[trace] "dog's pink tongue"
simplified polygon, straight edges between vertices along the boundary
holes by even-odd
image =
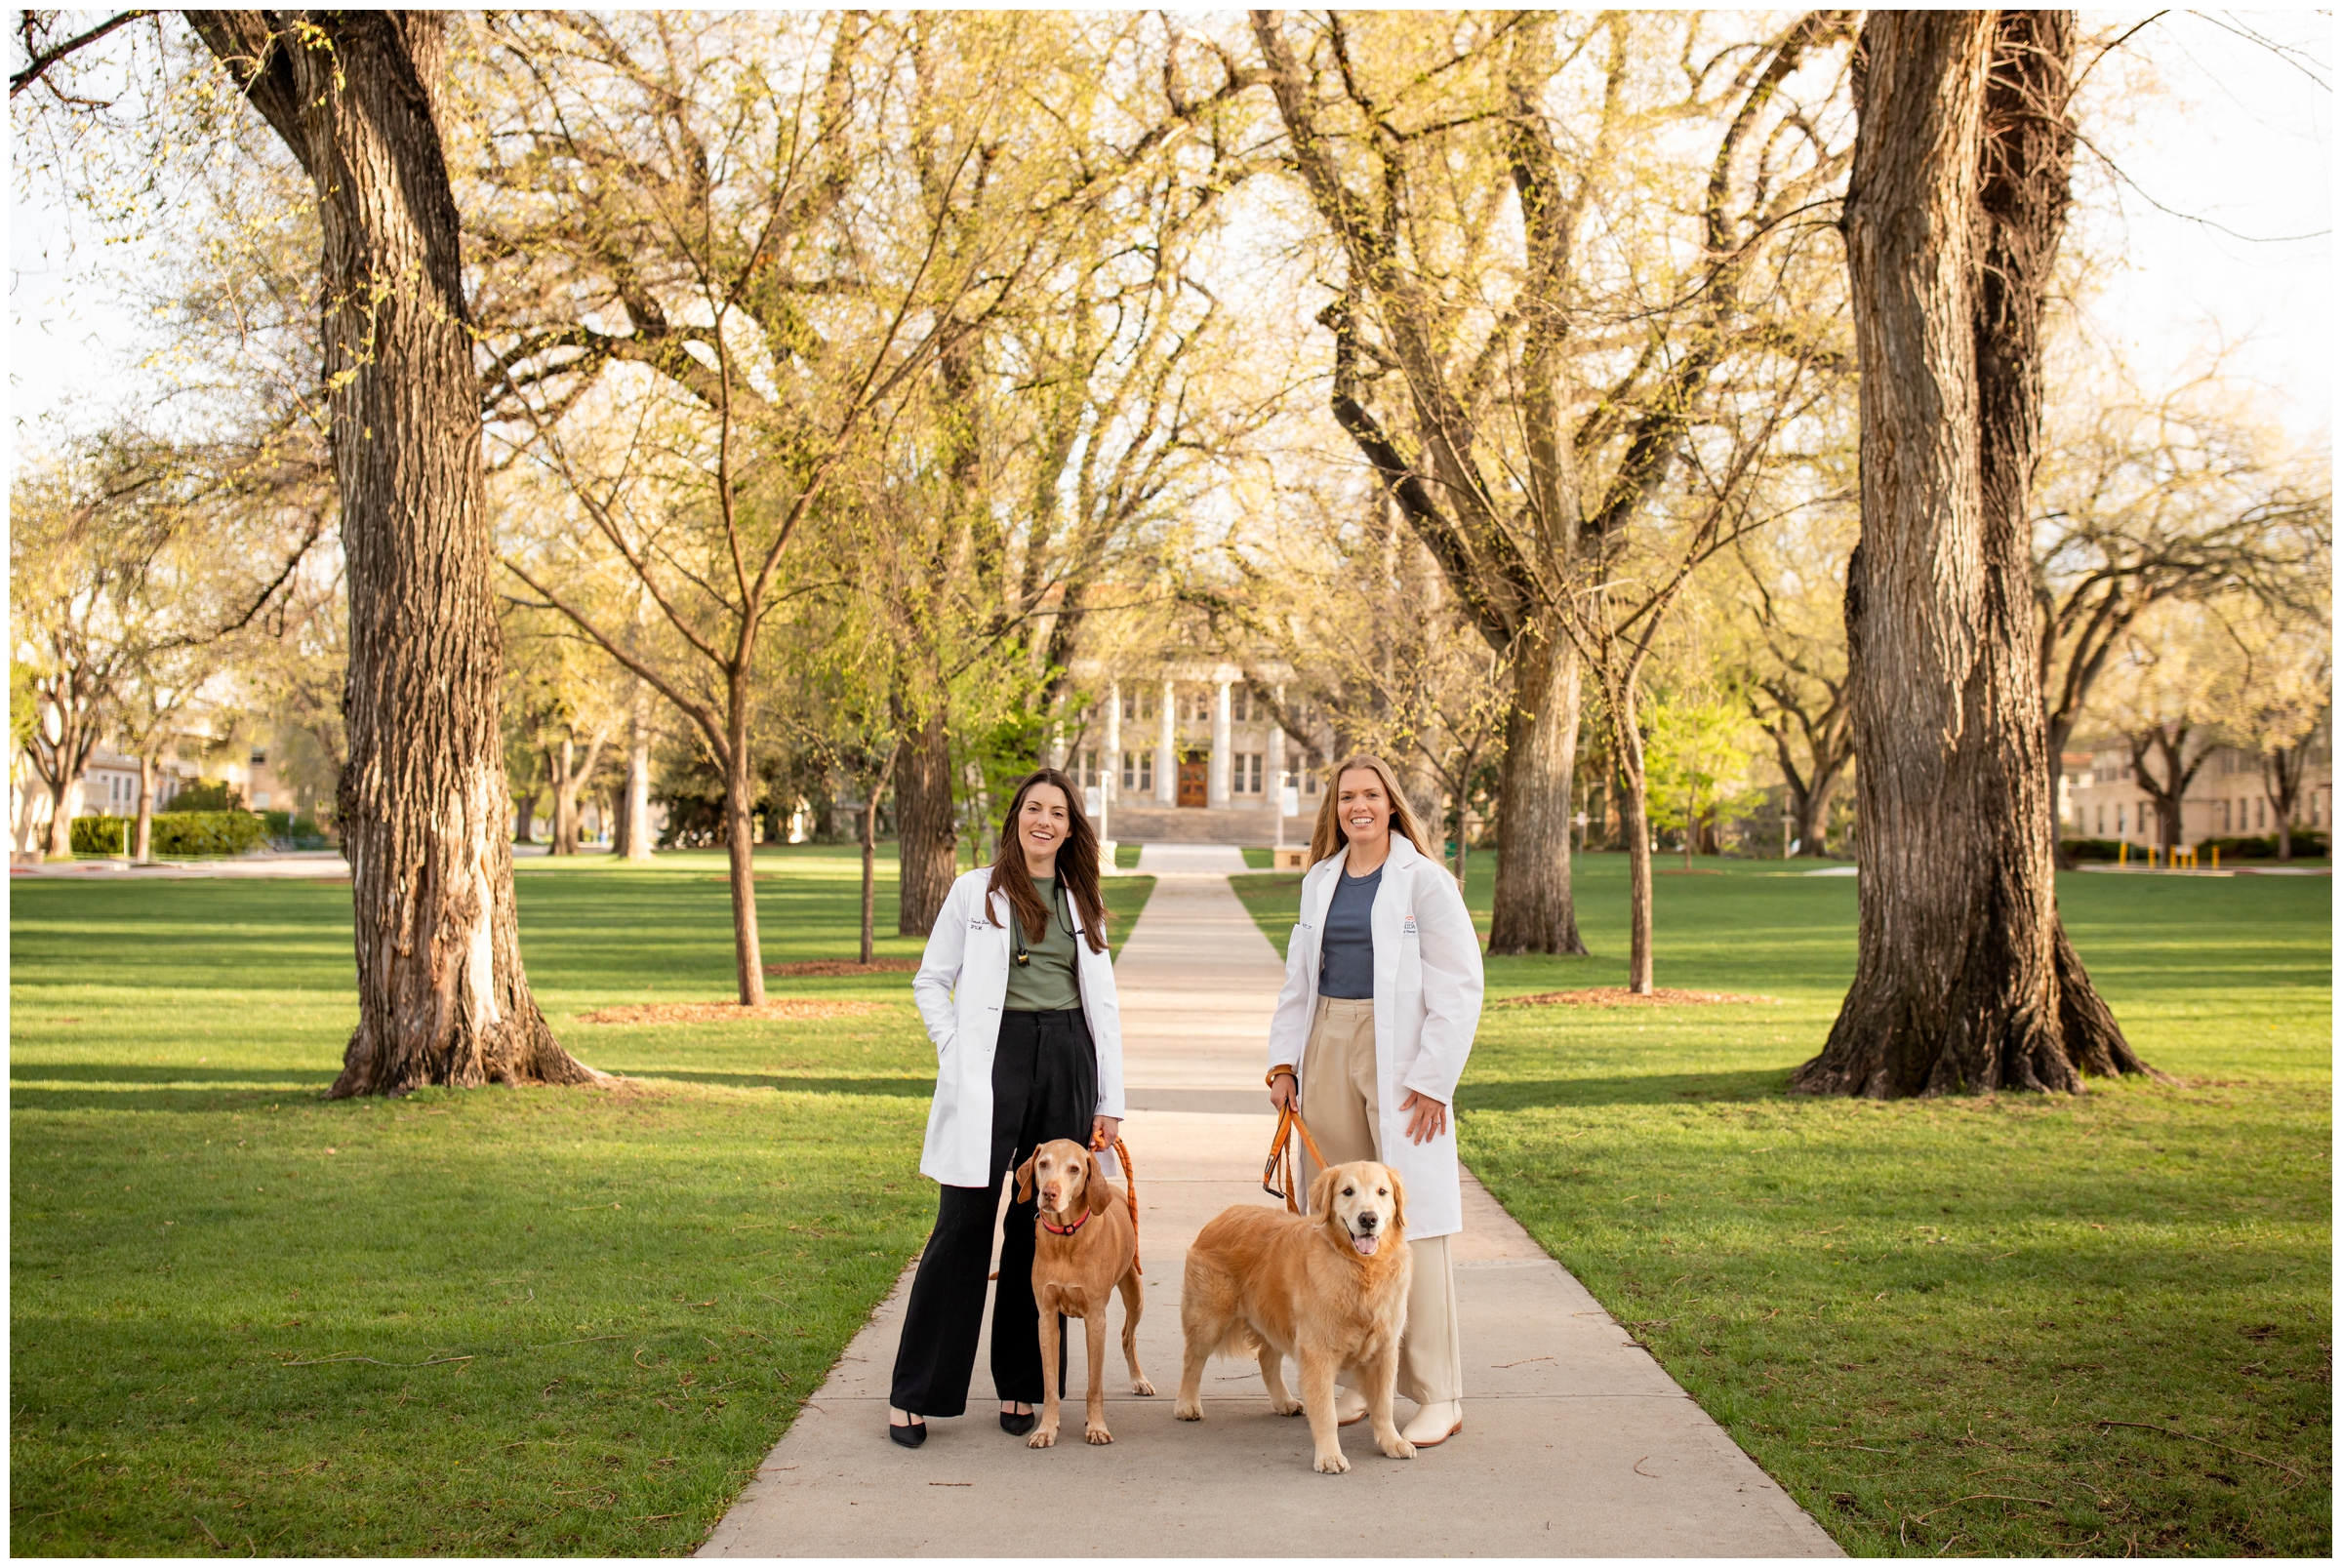
[[[1360,1256],[1372,1256],[1376,1253],[1379,1242],[1379,1236],[1372,1234],[1353,1236],[1353,1246]]]

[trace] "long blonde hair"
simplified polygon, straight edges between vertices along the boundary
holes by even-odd
[[[1365,770],[1376,774],[1392,805],[1392,830],[1402,835],[1428,858],[1437,860],[1426,839],[1425,833],[1390,764],[1374,754],[1358,753],[1340,763],[1328,774],[1312,833],[1310,855],[1311,865],[1346,852],[1348,839],[1340,824],[1338,806],[1339,781],[1349,771]]]

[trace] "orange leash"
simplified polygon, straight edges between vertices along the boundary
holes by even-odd
[[[1281,1111],[1263,1176],[1264,1190],[1283,1199],[1289,1212],[1299,1214],[1301,1210],[1295,1198],[1298,1183],[1291,1144],[1293,1131],[1298,1131],[1311,1158],[1322,1171],[1327,1163],[1298,1112],[1288,1104]]]
[[[1111,1146],[1121,1167],[1125,1182],[1126,1194],[1134,1240],[1133,1270],[1143,1275],[1138,1250],[1138,1213],[1133,1167],[1124,1141],[1117,1135],[1111,1142]],[[1094,1130],[1091,1142],[1092,1152],[1102,1151],[1106,1146],[1098,1132]]]

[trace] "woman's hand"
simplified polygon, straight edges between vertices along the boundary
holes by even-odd
[[[1446,1128],[1447,1109],[1446,1105],[1415,1091],[1409,1091],[1399,1105],[1398,1109],[1403,1113],[1411,1112],[1406,1134],[1412,1143],[1422,1145],[1439,1136]]]
[[[1296,1076],[1290,1072],[1281,1072],[1274,1075],[1270,1086],[1270,1093],[1272,1108],[1281,1113],[1290,1108],[1298,1108],[1298,1086]]]
[[[1094,1117],[1092,1147],[1098,1149],[1110,1148],[1118,1134],[1119,1118],[1099,1115]]]

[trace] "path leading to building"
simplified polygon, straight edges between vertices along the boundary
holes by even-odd
[[[1224,879],[1172,866],[1150,846],[1157,885],[1117,963],[1130,1113],[1125,1132],[1137,1177],[1148,1298],[1139,1349],[1158,1396],[1131,1396],[1110,1333],[1108,1417],[1116,1441],[1094,1449],[1078,1439],[1084,1355],[1076,1333],[1069,1395],[1071,1441],[1038,1452],[999,1429],[983,1354],[965,1418],[935,1422],[922,1449],[902,1450],[883,1431],[908,1271],[700,1551],[707,1556],[1838,1555],[1837,1546],[1468,1175],[1457,1281],[1467,1373],[1466,1431],[1408,1463],[1382,1458],[1363,1423],[1343,1431],[1348,1475],[1314,1474],[1306,1421],[1272,1416],[1256,1369],[1213,1362],[1200,1425],[1171,1419],[1180,1363],[1178,1298],[1185,1250],[1205,1222],[1230,1204],[1272,1202],[1257,1180],[1272,1126],[1261,1081],[1266,1028],[1283,967]]]

